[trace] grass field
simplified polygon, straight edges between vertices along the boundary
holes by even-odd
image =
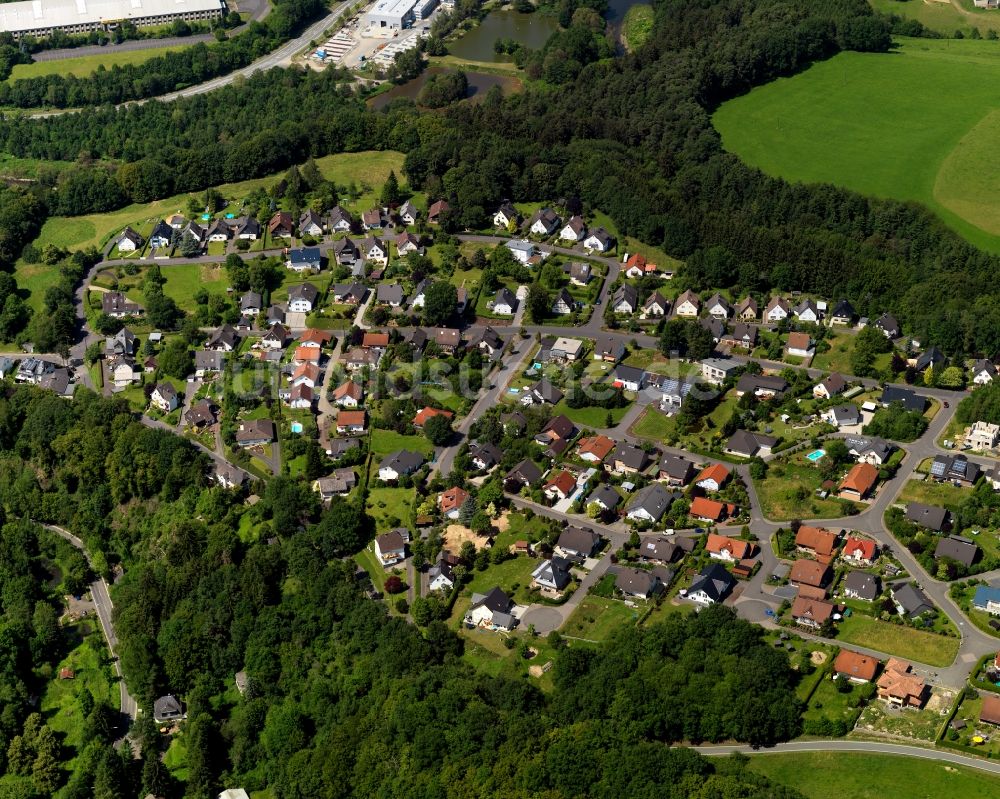
[[[576,425],[592,428],[607,428],[607,419],[610,411],[612,426],[616,425],[631,407],[631,403],[627,406],[610,410],[596,406],[591,406],[573,409],[567,406],[564,399],[554,407],[554,413],[567,415]]]
[[[630,624],[634,626],[639,616],[644,611],[644,607],[630,608],[619,600],[588,596],[578,606],[562,629],[562,634],[599,642],[603,641],[619,628]]]
[[[393,431],[375,428],[371,432],[371,450],[375,457],[380,459],[384,455],[399,449],[407,449],[411,451],[416,451],[428,454],[433,450],[433,446],[427,438],[422,435],[404,436]]]
[[[882,621],[858,614],[852,615],[838,623],[837,641],[844,643],[854,644],[933,666],[947,666],[953,662],[959,647],[959,639],[944,636]]]
[[[797,518],[837,518],[845,515],[844,506],[838,501],[831,499],[822,499],[814,493],[820,488],[822,480],[819,470],[814,466],[802,463],[803,455],[795,454],[790,462],[771,462],[766,479],[754,481],[763,514],[766,518],[777,521],[786,521]]]
[[[880,12],[891,13],[904,18],[917,20],[928,28],[952,37],[957,29],[968,35],[974,26],[983,33],[990,29],[1000,31],[1000,16],[986,9],[976,9],[971,0],[960,0],[961,8],[957,8],[949,2],[912,0],[869,0],[870,5]]]
[[[930,481],[909,480],[905,485],[897,500],[899,502],[917,502],[947,508],[954,511],[972,494],[972,488],[958,488],[948,483],[938,483]]]
[[[137,65],[172,51],[184,49],[183,47],[163,47],[142,50],[118,51],[109,47],[106,52],[95,55],[15,65],[8,82],[24,79],[43,77],[54,75],[85,77],[95,72],[102,65],[109,70],[115,66]]]
[[[801,182],[833,182],[871,195],[923,202],[972,243],[1000,252],[1000,199],[994,178],[1000,157],[988,144],[1000,129],[999,103],[991,85],[1000,74],[1000,49],[995,42],[970,40],[916,40],[902,38],[895,54],[843,53],[794,77],[775,81],[723,105],[713,118],[727,148],[770,174]]]
[[[368,511],[375,521],[377,530],[381,533],[398,526],[409,526],[410,512],[415,494],[414,488],[400,488],[380,487],[370,489],[367,503]]]
[[[767,754],[751,757],[749,768],[787,786],[795,788],[810,799],[931,799],[942,797],[977,796],[991,795],[1000,788],[1000,778],[975,770],[931,760],[874,754],[825,752],[808,753]]]

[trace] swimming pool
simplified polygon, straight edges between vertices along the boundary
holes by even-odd
[[[818,462],[825,454],[825,450],[821,449],[818,449],[810,453],[805,456],[807,459],[814,463]]]
[[[303,431],[303,427],[302,423],[296,421],[290,422],[290,428],[292,433],[301,434]]]

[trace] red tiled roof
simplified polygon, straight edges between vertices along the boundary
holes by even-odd
[[[697,476],[694,482],[697,484],[704,480],[713,480],[721,487],[730,476],[729,470],[724,466],[720,464],[713,464],[704,468]]]
[[[421,427],[431,418],[439,415],[444,416],[450,420],[454,417],[454,413],[447,410],[440,410],[426,406],[417,413],[411,423],[416,427]]]
[[[733,558],[742,560],[750,555],[752,547],[749,542],[720,535],[714,534],[710,534],[707,539],[705,548],[707,552],[719,554],[727,551]]]
[[[834,661],[833,667],[835,674],[843,674],[850,678],[867,681],[871,681],[874,677],[880,662],[875,658],[846,649],[842,649]]]

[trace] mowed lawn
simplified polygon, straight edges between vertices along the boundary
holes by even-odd
[[[939,799],[945,797],[993,796],[1000,788],[1000,778],[981,771],[927,759],[872,754],[823,752],[819,753],[789,753],[756,755],[750,758],[749,768],[779,783],[796,789],[809,799]]]
[[[886,622],[856,613],[838,623],[837,642],[865,647],[932,666],[948,666],[955,660],[959,646],[958,639]]]
[[[900,38],[897,52],[886,54],[842,53],[791,78],[777,80],[723,105],[713,117],[726,148],[772,175],[803,182],[831,182],[872,195],[919,201],[934,209],[953,228],[981,247],[1000,252],[1000,198],[996,178],[1000,155],[989,143],[1000,129],[1000,98],[992,87],[1000,75],[1000,49],[995,42],[971,40],[923,40]]]
[[[102,65],[109,70],[115,66],[138,65],[169,52],[185,49],[177,46],[140,50],[118,51],[113,47],[108,47],[105,52],[95,55],[15,65],[8,82],[19,80],[57,75],[84,77],[91,75]]]

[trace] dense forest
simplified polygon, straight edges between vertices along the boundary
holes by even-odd
[[[695,614],[675,614],[646,629],[623,629],[606,648],[559,647],[549,696],[525,680],[479,674],[462,659],[463,640],[437,620],[421,628],[388,616],[383,605],[365,598],[352,561],[338,557],[361,548],[373,533],[362,509],[342,499],[322,513],[308,485],[276,477],[253,508],[239,494],[207,486],[206,461],[185,439],[138,424],[122,402],[79,390],[72,403],[32,388],[6,386],[0,396],[0,494],[5,522],[0,529],[0,590],[4,635],[0,637],[0,773],[0,795],[23,797],[212,797],[227,784],[272,788],[280,799],[359,796],[634,797],[796,796],[730,764],[717,770],[690,751],[667,748],[669,742],[736,739],[765,744],[797,735],[801,710],[787,656],[764,642],[762,630],[720,606]],[[44,660],[57,654],[56,606],[41,590],[39,528],[22,520],[62,523],[81,534],[99,572],[125,571],[113,589],[120,658],[130,689],[145,710],[132,739],[143,754],[138,760],[109,746],[118,734],[107,706],[90,707],[93,737],[76,753],[33,710],[31,694],[45,683]],[[185,701],[186,785],[176,780],[160,760],[165,740],[148,721],[152,700],[169,690]],[[231,690],[233,673],[246,669],[250,683],[242,697]],[[78,554],[70,579],[82,586],[86,568]],[[252,537],[237,536],[244,514],[252,514]],[[71,773],[60,766],[77,754]]]
[[[442,115],[423,115],[403,100],[380,112],[369,111],[337,72],[272,71],[215,92],[166,105],[155,103],[41,119],[9,118],[0,123],[0,149],[20,157],[74,161],[81,159],[125,162],[126,167],[81,163],[33,189],[52,214],[82,213],[274,172],[307,155],[375,148],[394,148],[407,152],[406,171],[410,185],[449,199],[458,210],[454,225],[479,224],[502,198],[541,199],[571,195],[612,215],[620,232],[663,247],[670,253],[703,265],[686,278],[695,289],[729,287],[738,290],[800,289],[835,298],[846,297],[866,316],[893,309],[909,332],[951,354],[1000,351],[1000,310],[993,278],[1000,261],[961,240],[924,209],[911,204],[871,199],[826,185],[795,186],[768,177],[724,152],[709,117],[721,101],[844,49],[889,50],[889,26],[861,0],[795,2],[667,0],[657,4],[656,28],[647,45],[634,54],[609,60],[592,47],[591,8],[578,8],[537,65],[548,82],[564,82],[558,93],[535,88],[505,99],[495,90],[481,104],[459,104]]]

